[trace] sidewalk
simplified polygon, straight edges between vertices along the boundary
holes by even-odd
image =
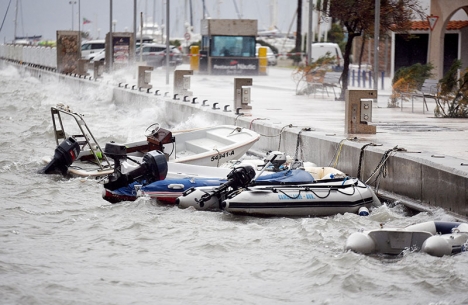
[[[448,156],[461,159],[459,163],[468,163],[468,119],[435,118],[433,113],[435,102],[429,99],[428,103],[429,111],[423,112],[423,104],[422,99],[415,99],[413,110],[411,102],[404,102],[403,108],[389,108],[388,103],[391,92],[390,80],[385,78],[385,90],[380,90],[381,85],[379,82],[378,99],[373,105],[372,122],[377,128],[377,133],[373,135],[349,135],[345,133],[345,101],[334,101],[333,93],[329,96],[320,94],[315,96],[296,95],[296,84],[292,77],[293,69],[281,67],[268,67],[268,76],[252,76],[253,83],[251,91],[252,109],[250,113],[253,121],[260,118],[269,121],[280,128],[289,124],[300,127],[309,127],[316,133],[323,135],[337,137],[341,139],[355,137],[360,142],[371,142],[391,148],[397,146],[411,152],[418,153],[429,153],[438,159]],[[195,72],[191,79],[190,90],[200,103],[204,100],[209,104],[218,103],[219,108],[224,109],[224,105],[229,105],[229,110],[235,111],[233,103],[234,97],[234,77],[249,77],[251,76],[225,76],[200,74]],[[158,68],[153,71],[151,81],[154,90],[161,90],[161,92],[172,92],[173,73],[169,78],[169,85],[165,85],[166,79],[165,69]],[[189,69],[189,65],[182,65],[177,69]],[[462,171],[468,171],[468,167],[461,166]],[[130,83],[136,83],[136,80],[126,80]]]

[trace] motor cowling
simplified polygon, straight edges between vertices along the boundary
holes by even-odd
[[[183,196],[176,199],[176,204],[181,208],[185,208],[189,206],[197,206],[198,209],[211,209],[216,206],[219,207],[221,202],[220,198],[224,198],[227,193],[229,188],[238,189],[238,188],[247,187],[255,177],[256,173],[253,167],[249,165],[235,167],[227,176],[228,181],[220,186],[208,191],[197,192],[192,188],[184,192]]]
[[[114,159],[114,173],[107,177],[108,181],[104,185],[105,188],[109,190],[115,190],[125,186],[136,181],[144,185],[157,181],[166,179],[168,167],[165,155],[160,151],[151,151],[145,154],[139,166],[130,172],[123,174],[121,170],[121,161],[127,158],[126,150],[125,146],[111,143],[107,143],[104,152],[110,158]]]
[[[228,182],[225,184],[229,184],[229,186],[234,187],[244,187],[248,185],[252,180],[254,178],[255,178],[256,173],[253,167],[248,165],[245,166],[237,167],[232,170],[227,176]]]
[[[53,159],[49,162],[47,166],[38,172],[44,174],[55,174],[59,173],[65,176],[68,172],[68,168],[77,158],[80,152],[80,148],[78,143],[73,137],[69,137],[69,138],[63,141],[55,150]]]

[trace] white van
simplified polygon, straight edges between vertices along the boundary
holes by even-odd
[[[96,54],[105,49],[105,40],[90,40],[82,43],[81,48],[81,56],[84,58],[88,58],[90,54],[96,53]]]
[[[312,61],[316,61],[317,60],[321,57],[325,57],[328,52],[329,56],[336,56],[336,66],[339,70],[343,68],[344,61],[343,56],[341,50],[338,45],[339,44],[333,43],[314,43],[312,44],[311,53]]]

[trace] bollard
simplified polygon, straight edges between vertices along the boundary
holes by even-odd
[[[345,133],[352,134],[376,134],[376,126],[367,124],[372,121],[372,102],[377,99],[377,90],[347,90],[345,100]]]
[[[267,48],[265,47],[259,47],[258,51],[259,65],[259,75],[266,75],[267,73],[267,67],[268,63],[267,54]]]
[[[234,81],[234,104],[235,108],[239,108],[240,107],[243,109],[247,110],[253,108],[249,105],[250,103],[250,87],[247,86],[252,86],[253,80],[252,82],[252,78],[235,78]]]
[[[224,110],[222,111],[227,112],[231,112],[231,110],[228,110],[228,107],[231,105],[225,105],[224,108]]]
[[[179,100],[179,98],[177,98],[178,94],[174,94],[173,100]]]
[[[173,86],[174,86],[173,92],[179,94],[183,95],[192,96],[193,94],[190,90],[189,92],[190,86],[190,76],[194,74],[192,70],[175,70],[174,73],[174,82]]]
[[[236,115],[244,115],[244,113],[240,113],[240,110],[243,108],[237,108],[236,111]]]
[[[156,90],[155,93],[156,96],[160,95],[159,92],[161,90]]]
[[[384,90],[384,83],[385,71],[382,71],[381,74],[381,90]]]
[[[207,100],[203,100],[202,105],[203,106],[210,106],[206,104]]]
[[[184,96],[183,101],[186,102],[190,102],[187,100],[188,96]]]
[[[213,103],[212,109],[216,110],[220,108],[217,107],[215,106],[219,104],[217,103]]]
[[[194,71],[198,71],[199,69],[199,46],[191,46],[190,49],[190,69]]]
[[[151,71],[153,71],[153,67],[149,66],[138,66],[138,81],[137,79],[138,87],[141,88],[152,88],[152,85],[150,84],[151,80]]]
[[[197,102],[196,101],[197,97],[194,97],[192,100],[192,104],[196,104]]]

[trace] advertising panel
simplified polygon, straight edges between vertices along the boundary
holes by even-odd
[[[130,56],[130,37],[113,37],[113,53],[114,63],[121,64],[128,64]]]
[[[59,73],[77,73],[78,67],[78,62],[81,57],[80,34],[78,31],[57,31],[56,35],[57,35],[56,45],[57,53],[57,69]]]
[[[258,75],[259,71],[259,63],[258,58],[217,58],[211,57],[211,74],[222,75]]]

